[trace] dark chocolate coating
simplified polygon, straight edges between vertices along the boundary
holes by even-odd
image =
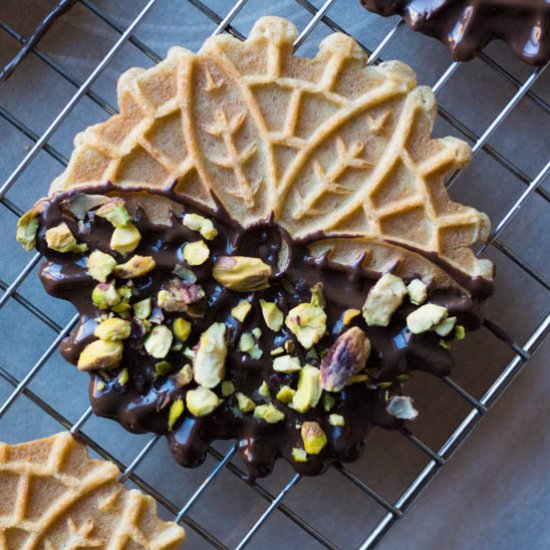
[[[550,57],[550,2],[546,0],[360,0],[369,11],[385,16],[402,15],[411,29],[439,39],[447,46],[455,60],[465,61],[470,59],[489,42],[494,39],[501,39],[508,43],[518,57],[524,61],[536,66],[544,64]]]
[[[344,266],[323,258],[311,258],[307,245],[323,236],[316,235],[298,242],[269,219],[248,228],[241,227],[220,208],[210,213],[187,201],[183,203],[185,211],[200,213],[212,219],[219,235],[209,243],[210,259],[200,267],[192,267],[207,296],[192,307],[193,313],[164,313],[166,325],[171,326],[171,318],[185,315],[192,323],[192,332],[184,345],[194,347],[201,333],[213,322],[224,322],[228,328],[227,379],[258,404],[270,402],[259,394],[258,389],[265,379],[273,397],[284,383],[296,388],[297,373],[286,374],[273,371],[271,351],[295,336],[285,327],[275,334],[265,326],[259,304],[261,298],[276,302],[285,313],[297,304],[310,301],[312,285],[323,282],[327,317],[327,333],[315,348],[320,352],[329,348],[339,335],[351,326],[357,325],[365,331],[373,347],[366,367],[374,382],[353,384],[333,395],[337,403],[331,413],[344,415],[345,427],[331,426],[321,403],[303,415],[273,399],[273,403],[286,414],[284,421],[272,425],[238,411],[234,396],[229,397],[210,415],[198,418],[186,411],[172,431],[168,430],[169,404],[195,386],[195,381],[181,389],[171,375],[155,377],[155,359],[145,354],[140,337],[127,339],[122,364],[104,380],[95,372],[91,373],[90,399],[96,415],[115,419],[132,432],[151,432],[166,435],[174,457],[183,466],[196,466],[204,462],[208,445],[215,439],[236,439],[251,481],[270,472],[277,457],[283,457],[302,474],[313,475],[322,472],[331,462],[355,460],[360,454],[370,427],[376,425],[392,429],[400,428],[403,422],[388,415],[385,409],[388,395],[402,392],[396,376],[418,369],[440,376],[449,374],[453,365],[451,354],[440,345],[436,333],[412,334],[406,329],[405,316],[415,308],[407,300],[393,316],[389,327],[368,327],[360,315],[348,327],[342,324],[341,315],[346,308],[361,308],[368,292],[380,275],[367,270],[360,265]],[[95,320],[102,312],[91,302],[91,292],[96,283],[86,272],[84,257],[80,254],[61,254],[47,248],[44,236],[45,230],[65,221],[79,242],[86,242],[91,250],[99,249],[123,261],[123,257],[108,248],[112,227],[106,220],[93,215],[79,225],[61,205],[69,194],[59,194],[44,204],[36,247],[47,259],[40,268],[41,281],[49,294],[70,301],[80,313],[80,323],[61,344],[61,352],[69,362],[76,364],[81,350],[94,339]],[[175,264],[182,264],[182,244],[199,239],[199,235],[184,226],[176,215],[172,214],[170,227],[153,225],[141,210],[133,219],[143,238],[134,253],[154,257],[157,267],[149,275],[133,280],[139,295],[132,298],[132,302],[156,295],[161,285],[171,278]],[[273,268],[269,289],[250,293],[237,293],[224,288],[211,277],[212,264],[219,255],[259,256]],[[429,287],[429,301],[446,306],[469,331],[481,324],[477,298],[455,289]],[[295,425],[308,420],[317,420],[327,435],[328,444],[320,454],[310,456],[307,463],[295,463],[291,457],[292,447],[302,447],[300,431]],[[240,334],[255,327],[263,328],[259,343],[264,357],[254,360],[237,350]],[[231,317],[230,311],[242,298],[248,298],[253,306],[243,324]],[[302,362],[319,366],[319,358],[313,358],[297,342],[295,354]],[[188,361],[181,352],[171,351],[166,358],[178,370]],[[283,244],[290,252],[289,260],[282,270],[278,263],[278,256]],[[129,381],[122,387],[116,379],[121,368],[128,368]],[[377,389],[376,382],[392,382],[391,388]],[[167,198],[178,200],[170,191],[165,191]],[[102,390],[94,383],[100,380],[106,385]]]

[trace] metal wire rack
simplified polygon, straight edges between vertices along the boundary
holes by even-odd
[[[238,461],[233,462],[237,444],[211,447],[208,465],[195,473],[194,489],[180,504],[138,472],[157,447],[158,436],[150,438],[130,460],[123,463],[112,450],[99,443],[86,429],[93,415],[89,407],[76,420],[70,419],[32,388],[32,383],[55,353],[60,342],[76,323],[77,317],[50,315],[49,309],[38,305],[36,295],[23,289],[41,259],[38,253],[10,278],[0,277],[0,315],[13,302],[32,316],[46,329],[44,338],[38,338],[33,346],[43,345],[37,357],[19,373],[0,362],[0,382],[9,385],[9,392],[0,395],[0,421],[25,396],[45,414],[67,429],[81,434],[92,449],[104,458],[114,461],[121,469],[121,481],[135,484],[158,501],[176,521],[185,523],[193,534],[194,547],[237,548],[252,547],[277,510],[302,533],[298,539],[305,548],[373,548],[395,524],[466,438],[547,336],[550,326],[550,314],[546,313],[520,344],[492,319],[486,322],[481,338],[483,342],[495,337],[510,349],[507,359],[478,398],[451,377],[442,380],[466,405],[459,421],[435,448],[407,429],[399,433],[424,456],[419,469],[397,496],[387,496],[351,467],[336,466],[331,469],[332,482],[342,494],[352,486],[379,510],[376,523],[362,532],[359,542],[336,541],[288,501],[302,479],[285,469],[283,483],[262,483],[252,488],[239,481],[242,474]],[[73,111],[85,100],[110,116],[116,109],[93,86],[124,48],[130,45],[154,63],[162,57],[135,34],[142,22],[154,18],[155,9],[163,0],[143,0],[139,9],[121,22],[105,9],[106,1],[74,0],[71,10],[77,7],[118,35],[114,43],[85,79],[78,77],[36,40],[28,48],[36,62],[44,65],[71,88],[70,98],[46,127],[38,131],[0,101],[0,123],[31,142],[26,152],[0,186],[0,203],[12,222],[23,212],[16,190],[33,164],[44,155],[51,158],[59,171],[67,164],[67,156],[57,145],[56,134]],[[533,196],[540,197],[546,208],[550,194],[544,183],[550,171],[550,160],[533,176],[491,141],[523,101],[529,101],[540,117],[550,116],[550,105],[534,86],[547,67],[534,69],[523,79],[489,55],[482,53],[478,62],[488,71],[514,90],[483,131],[476,131],[449,110],[439,107],[439,118],[459,135],[473,144],[474,155],[481,152],[523,186],[518,194],[501,209],[490,238],[477,252],[501,255],[548,296],[550,292],[549,280],[502,238],[506,230],[524,211],[524,207]],[[191,512],[225,473],[234,479],[244,503],[253,494],[260,498],[260,513],[228,543]],[[294,13],[298,10],[305,21],[295,45],[299,49],[318,31],[345,31],[329,14],[344,6],[345,0],[327,0],[323,3],[306,0],[287,0],[281,9]],[[226,2],[210,2],[215,8],[200,0],[174,0],[211,21],[215,26],[212,34],[227,32],[244,39],[237,23],[240,12],[252,7],[253,0],[240,0],[226,6]],[[370,63],[378,63],[399,37],[405,33],[403,21],[397,21],[376,45],[369,47],[361,42],[361,36],[354,36],[370,55]],[[461,62],[452,62],[440,75],[433,86],[434,93],[440,94],[452,85],[453,78],[461,68]],[[21,33],[0,17],[0,31],[21,47],[28,43]],[[40,197],[39,189],[26,189],[31,202]],[[456,172],[447,184],[453,186],[459,176]],[[268,548],[269,544],[256,543],[256,547]],[[186,45],[186,34],[178,42]],[[15,66],[14,75],[23,69]],[[317,482],[325,484],[325,476]]]

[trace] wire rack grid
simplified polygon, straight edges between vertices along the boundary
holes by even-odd
[[[25,285],[34,275],[41,256],[36,254],[9,277],[0,276],[0,308],[11,317],[11,302],[34,318],[45,328],[32,346],[35,355],[18,370],[0,362],[0,381],[11,389],[0,394],[0,420],[16,406],[23,410],[32,403],[61,426],[81,435],[96,453],[115,462],[121,469],[121,481],[136,485],[156,499],[172,518],[187,525],[195,543],[190,547],[242,548],[246,546],[273,547],[261,534],[275,514],[282,514],[301,535],[297,538],[305,548],[371,548],[379,543],[458,448],[547,336],[550,326],[550,315],[543,311],[522,338],[515,338],[490,317],[481,330],[480,342],[496,341],[508,350],[498,355],[503,361],[478,397],[453,378],[447,377],[443,381],[447,388],[463,401],[462,415],[435,447],[407,428],[398,433],[409,447],[403,453],[419,452],[423,458],[398,494],[387,495],[350,466],[336,465],[317,484],[332,483],[342,495],[352,487],[379,511],[373,524],[361,530],[353,542],[344,537],[337,540],[293,505],[292,495],[306,481],[286,468],[276,483],[262,483],[252,488],[239,481],[243,473],[235,458],[236,444],[210,447],[208,465],[194,473],[195,484],[180,503],[140,473],[140,468],[157,449],[158,436],[151,437],[127,460],[121,460],[114,451],[88,432],[87,427],[94,419],[90,408],[71,419],[33,388],[33,383],[55,354],[59,344],[75,324],[77,318],[63,309],[63,315],[50,315],[50,310],[40,305],[35,292],[25,291]],[[71,10],[80,9],[116,34],[114,42],[85,78],[80,77],[64,60],[48,53],[41,43],[32,44],[29,54],[37,64],[45,66],[69,87],[71,97],[42,128],[36,129],[0,97],[0,119],[10,130],[23,136],[28,144],[25,154],[21,156],[0,187],[0,201],[12,224],[23,211],[16,189],[24,184],[25,174],[46,155],[59,170],[67,164],[67,154],[55,139],[64,123],[83,102],[93,105],[100,118],[115,113],[116,109],[95,84],[125,49],[131,47],[153,63],[163,58],[136,33],[141,24],[151,19],[162,0],[144,0],[132,14],[117,18],[106,9],[107,1],[76,0]],[[542,270],[523,258],[503,236],[523,215],[534,196],[546,207],[550,196],[544,184],[550,170],[549,159],[533,174],[520,162],[493,143],[493,139],[517,111],[519,105],[528,102],[541,118],[550,115],[548,100],[534,86],[547,67],[540,67],[520,76],[492,55],[482,53],[478,62],[511,90],[504,103],[492,110],[489,122],[480,130],[443,107],[439,107],[439,119],[457,134],[472,143],[474,155],[480,153],[520,184],[519,191],[502,203],[490,238],[476,252],[501,257],[539,290],[546,300],[550,294],[550,283]],[[260,510],[248,525],[234,529],[230,537],[221,536],[192,513],[222,476],[230,476],[235,484],[231,498],[238,492],[245,503],[253,493],[260,503],[254,510]],[[323,3],[306,0],[290,0],[282,3],[282,16],[300,14],[301,31],[295,45],[298,50],[310,42],[316,46],[316,34],[332,31],[347,32],[330,13],[336,14],[345,1],[327,0]],[[241,39],[245,36],[237,24],[240,13],[252,8],[253,0],[240,0],[233,3],[176,0],[210,22],[212,34],[229,32]],[[380,62],[398,39],[414,40],[402,21],[393,21],[374,44],[365,44],[357,32],[350,32],[370,55],[369,64]],[[431,87],[440,97],[452,84],[464,67],[460,62],[448,63]],[[0,18],[0,30],[19,47],[26,45],[25,36],[6,20]],[[25,194],[31,203],[41,195],[35,188]],[[187,28],[178,41],[184,45],[194,31]],[[448,181],[449,188],[462,180],[457,172]],[[47,1],[42,16],[56,6]],[[219,489],[216,499],[230,498]],[[261,6],[265,12],[271,11],[264,1]],[[24,67],[24,62],[14,72],[15,77]],[[374,19],[365,12],[361,17]]]

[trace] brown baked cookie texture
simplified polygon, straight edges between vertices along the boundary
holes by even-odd
[[[119,79],[120,114],[79,134],[67,170],[52,183],[50,194],[21,219],[17,237],[27,249],[37,248],[46,258],[39,275],[49,294],[71,301],[80,313],[80,322],[61,346],[63,357],[91,376],[90,397],[95,414],[116,419],[130,431],[166,434],[174,457],[184,466],[200,465],[212,440],[237,438],[250,480],[267,474],[280,456],[305,475],[319,474],[332,462],[356,460],[364,446],[366,434],[373,424],[395,429],[417,415],[411,398],[402,393],[411,371],[419,369],[443,376],[452,370],[451,344],[481,324],[480,303],[492,293],[492,263],[475,257],[470,246],[489,235],[488,216],[448,198],[444,177],[469,163],[470,148],[457,138],[430,138],[437,106],[430,88],[417,86],[413,70],[398,61],[367,68],[365,54],[351,38],[338,33],[325,38],[313,60],[294,56],[291,49],[298,32],[292,23],[275,16],[259,19],[244,43],[224,34],[207,40],[199,53],[173,47],[165,60],[149,70],[131,69]]]
[[[411,29],[437,38],[447,46],[455,60],[466,61],[472,58],[493,39],[503,39],[520,59],[533,65],[542,65],[550,59],[550,3],[546,0],[360,0],[369,11],[385,16],[402,15]]]
[[[80,548],[114,549],[137,548],[152,550],[174,550],[180,547],[185,535],[184,530],[175,523],[161,521],[158,517],[155,500],[136,490],[127,490],[115,480],[120,472],[114,464],[88,457],[85,445],[78,442],[68,431],[47,438],[16,445],[0,444],[0,547],[6,550]]]

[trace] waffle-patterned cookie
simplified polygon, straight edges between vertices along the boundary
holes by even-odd
[[[9,550],[42,549],[46,550],[94,548],[101,549],[128,549],[168,550],[179,548],[184,538],[184,530],[176,524],[160,521],[156,514],[156,502],[136,490],[126,490],[116,480],[119,472],[114,464],[89,458],[85,447],[66,432],[43,439],[16,445],[0,444],[0,549]]]

